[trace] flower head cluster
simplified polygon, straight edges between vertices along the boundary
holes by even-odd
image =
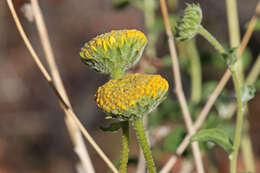
[[[123,72],[137,63],[141,56],[143,52],[145,46],[147,42],[146,36],[140,31],[136,30],[118,30],[114,31],[97,36],[93,39],[85,44],[81,50],[80,55],[84,63],[90,66],[99,72],[107,74],[111,74],[119,70]]]
[[[184,12],[184,16],[182,17],[178,23],[178,25],[176,28],[176,39],[181,40],[181,41],[190,39],[195,36],[200,25],[202,20],[202,12],[199,4],[187,4],[187,6]]]
[[[135,117],[140,117],[156,108],[160,104],[168,90],[168,82],[163,78],[159,75],[132,74],[128,74],[123,77],[115,80],[111,80],[102,86],[98,88],[98,90],[95,95],[95,99],[97,106],[107,113],[111,115],[120,119],[129,119]]]

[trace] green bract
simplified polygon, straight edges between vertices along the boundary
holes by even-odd
[[[200,25],[202,20],[202,12],[199,4],[187,4],[187,6],[184,12],[184,16],[182,17],[178,23],[178,25],[176,28],[176,39],[181,41],[190,39],[195,36]]]
[[[128,120],[136,117],[140,117],[148,113],[154,109],[160,104],[164,97],[168,89],[168,82],[163,78],[159,75],[132,74],[128,74],[123,77],[115,80],[111,80],[102,86],[98,88],[98,90],[94,97],[98,107],[102,109],[106,113],[107,113],[113,117],[118,118],[124,120]]]
[[[98,36],[93,39],[85,44],[81,50],[80,55],[84,63],[85,63],[99,72],[112,75],[118,71],[123,72],[134,65],[138,62],[143,52],[145,46],[147,42],[145,35],[141,32],[137,30],[116,30],[118,31],[113,31]]]

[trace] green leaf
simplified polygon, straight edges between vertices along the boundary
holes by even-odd
[[[256,90],[258,90],[256,91],[260,90],[260,79],[258,79],[255,83],[254,85]]]
[[[126,8],[129,4],[130,3],[129,0],[113,0],[112,3],[113,7],[117,9],[121,9],[119,10]]]
[[[219,129],[214,128],[212,129],[205,129],[198,132],[192,136],[190,140],[191,142],[196,141],[210,141],[215,143],[224,149],[228,154],[232,153],[233,149],[232,143],[231,140],[225,132]]]
[[[172,130],[172,133],[171,131],[165,140],[164,139],[163,145],[162,147],[163,151],[170,152],[176,152],[176,148],[177,149],[179,145],[182,141],[185,136],[186,132],[185,128],[181,126],[177,126],[176,128]]]
[[[241,89],[242,97],[242,102],[245,104],[255,96],[255,91],[256,91],[254,87],[255,86],[249,85],[245,84],[247,85],[243,85]]]
[[[109,125],[108,127],[104,127],[100,126],[100,129],[103,131],[115,132],[119,130],[121,127],[121,123],[119,122],[115,122],[110,124]]]

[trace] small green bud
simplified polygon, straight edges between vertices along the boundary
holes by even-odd
[[[132,118],[139,117],[143,116],[143,115],[148,113],[155,109],[163,100],[165,95],[168,90],[168,82],[163,78],[159,75],[132,74],[128,74],[123,77],[118,79],[108,81],[107,83],[100,87],[95,95],[95,99],[97,106],[101,109],[106,113],[109,114],[115,118],[119,118],[121,120],[128,120]]]
[[[176,39],[182,41],[190,39],[194,37],[197,33],[197,32],[202,20],[202,12],[199,4],[187,4],[187,6],[184,12],[184,16],[182,17],[178,23],[178,25],[176,28]]]
[[[114,31],[97,36],[93,39],[85,44],[81,49],[80,55],[83,62],[96,70],[96,71],[107,74],[113,74],[119,71],[123,73],[129,68],[136,64],[139,60],[142,55],[145,46],[147,42],[146,36],[140,31],[136,30],[118,30]]]

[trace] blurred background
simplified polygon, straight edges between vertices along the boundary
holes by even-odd
[[[144,17],[146,12],[142,1],[130,2],[126,0],[84,0],[79,1],[59,0],[45,0],[39,2],[44,16],[58,66],[73,107],[80,120],[105,152],[113,161],[117,162],[119,158],[121,147],[120,133],[102,132],[98,127],[107,125],[111,121],[103,119],[106,115],[96,108],[93,96],[97,88],[108,80],[108,76],[97,73],[83,64],[80,59],[79,52],[84,43],[99,34],[118,29],[138,29],[151,36],[153,40],[144,56],[144,60],[133,71],[152,73],[156,72],[161,74],[171,82],[172,76],[168,53],[167,39],[165,35],[158,1],[150,0],[155,21],[153,27],[149,26],[149,16]],[[55,173],[59,172],[66,173],[76,173],[75,165],[78,159],[74,152],[64,121],[64,114],[59,105],[55,95],[37,68],[19,35],[5,1],[0,1],[0,135],[0,173]],[[172,145],[178,145],[186,133],[175,97],[171,91],[168,102],[160,107],[162,116],[158,119],[158,111],[151,114],[151,129],[159,126],[171,127],[175,135],[160,141],[154,147],[156,162],[159,168],[163,166],[173,151],[177,148]],[[224,62],[218,59],[216,53],[210,45],[201,37],[197,37],[196,42],[200,58],[203,89],[201,100],[196,103],[190,103],[191,111],[195,113],[202,108],[208,96],[226,69]],[[223,45],[228,46],[228,29],[226,15],[225,1],[205,0],[199,0],[204,15],[203,24]],[[249,104],[249,118],[250,126],[249,130],[252,141],[256,165],[260,165],[260,112],[260,94],[258,90],[255,97]],[[30,1],[24,0],[14,0],[14,4],[22,24],[37,53],[47,67],[37,31],[34,22],[29,21],[24,12],[24,5]],[[217,118],[210,121],[212,126],[219,126],[211,122],[227,122],[227,128],[232,128],[234,118],[227,120],[219,115],[226,109],[224,105],[234,100],[233,84],[229,82],[225,94],[219,99],[211,113]],[[241,36],[245,33],[247,24],[254,12],[257,0],[238,1]],[[253,35],[246,51],[245,74],[249,72],[259,53],[260,41],[259,24],[258,29]],[[201,146],[203,151],[210,150],[216,167],[215,171],[225,173],[228,169],[228,159],[226,154],[218,147],[211,148],[206,145]],[[180,52],[183,82],[186,96],[190,99],[190,60]],[[168,0],[168,4],[172,23],[176,23],[177,16],[181,15],[186,3],[195,1],[188,1]],[[138,146],[135,141],[135,135],[132,131],[130,154],[131,158],[129,172],[134,172],[138,155]],[[92,148],[86,143],[93,161],[96,172],[108,172],[107,167]],[[176,172],[180,171],[183,164],[181,159],[175,168]],[[189,158],[189,151],[183,156]],[[207,155],[205,154],[205,162],[207,166]],[[182,51],[182,45],[177,47]],[[174,84],[170,82],[172,90]],[[171,112],[175,116],[170,116]],[[207,87],[212,89],[206,90]],[[256,169],[260,172],[260,168]]]

